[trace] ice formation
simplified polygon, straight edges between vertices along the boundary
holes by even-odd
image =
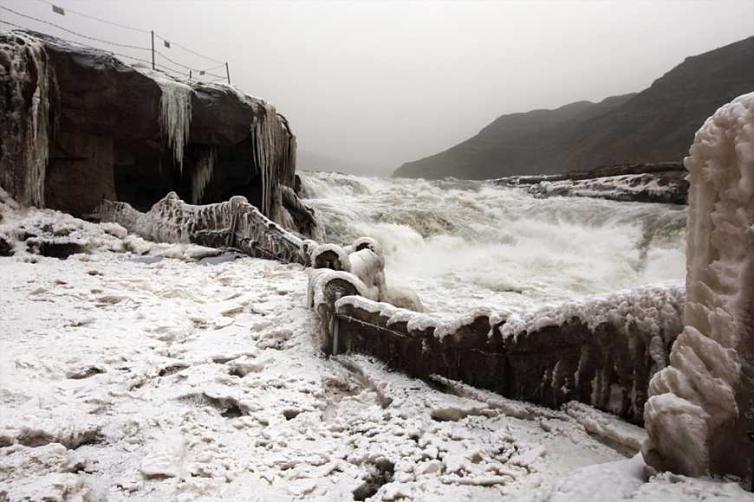
[[[170,192],[145,213],[136,210],[127,203],[104,200],[98,211],[102,221],[115,222],[145,238],[168,243],[192,243],[217,248],[233,248],[252,256],[304,264],[308,261],[304,243],[299,237],[287,231],[266,217],[242,196],[235,196],[226,202],[198,206],[185,203],[174,192]]]
[[[687,264],[687,301],[684,313],[685,328],[673,346],[669,366],[655,376],[650,383],[650,396],[645,409],[645,420],[649,438],[643,450],[645,460],[656,468],[695,476],[713,473],[738,475],[745,480],[751,480],[754,454],[751,440],[754,421],[750,411],[754,402],[754,358],[752,321],[754,296],[754,165],[754,93],[741,96],[720,108],[698,131],[685,163],[690,180]]]
[[[0,45],[0,53],[10,60],[7,66],[9,73],[0,77],[7,81],[6,88],[10,93],[0,99],[4,116],[1,120],[9,120],[17,124],[11,128],[17,134],[9,134],[0,139],[2,150],[0,157],[0,184],[16,196],[21,203],[41,207],[45,206],[44,193],[45,177],[49,154],[50,136],[53,120],[51,116],[51,99],[55,85],[55,77],[49,66],[48,57],[43,44],[36,39],[21,32],[13,34],[18,43],[11,46]],[[29,88],[33,89],[33,93],[29,96]]]
[[[191,104],[192,90],[190,86],[161,75],[153,71],[150,76],[158,83],[162,92],[160,103],[160,112],[162,132],[166,137],[167,144],[172,149],[174,161],[182,172],[183,164],[184,150],[188,143],[191,118]]]
[[[192,204],[198,204],[201,202],[204,192],[212,177],[217,154],[217,150],[211,147],[207,147],[203,153],[197,160],[193,169],[192,178]]]
[[[287,121],[275,111],[274,107],[260,100],[256,107],[257,113],[251,126],[252,153],[262,180],[262,202],[260,210],[274,220],[278,219],[273,210],[280,205],[276,203],[275,198],[281,196],[275,189],[279,183],[292,187],[295,170],[295,138],[290,131]]]

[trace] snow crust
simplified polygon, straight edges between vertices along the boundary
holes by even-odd
[[[574,318],[586,323],[590,330],[603,323],[610,323],[622,326],[627,329],[629,325],[636,324],[641,327],[641,331],[649,334],[676,333],[680,330],[680,316],[685,300],[684,288],[677,286],[645,286],[608,295],[590,297],[585,299],[525,312],[516,312],[507,317],[501,329],[502,336],[509,336],[536,331],[548,326],[560,326]]]
[[[602,323],[610,323],[622,328],[628,334],[629,327],[636,326],[650,338],[665,333],[669,336],[680,331],[680,320],[685,297],[683,287],[648,286],[604,296],[588,297],[582,300],[525,311],[497,310],[486,308],[473,308],[462,314],[440,313],[424,313],[398,308],[388,303],[382,303],[352,296],[343,297],[335,303],[336,310],[348,306],[379,314],[388,319],[388,325],[405,322],[409,330],[434,330],[434,336],[440,339],[456,333],[463,327],[471,324],[483,317],[488,318],[491,336],[493,328],[497,326],[504,337],[515,336],[540,330],[548,326],[559,326],[577,318],[592,330]],[[654,358],[659,362],[665,362],[664,346],[672,340],[666,340],[654,349],[658,352]]]
[[[134,238],[118,225],[93,225],[53,211],[21,208],[2,196],[3,231],[47,225],[81,233],[81,238],[103,240],[86,254],[74,255],[65,260],[22,254],[0,260],[0,347],[0,495],[12,501],[23,500],[351,500],[366,486],[374,486],[372,500],[574,500],[575,477],[595,484],[589,493],[605,493],[616,483],[633,483],[636,500],[674,500],[667,495],[705,496],[707,500],[746,500],[749,495],[730,483],[657,477],[645,483],[621,463],[622,453],[597,438],[601,431],[625,429],[584,407],[578,414],[602,425],[588,431],[574,413],[542,409],[444,379],[444,393],[362,356],[321,357],[316,339],[317,319],[306,306],[307,271],[300,265],[248,258],[208,266],[167,258],[149,262],[113,243]],[[593,476],[580,473],[594,465]],[[321,270],[320,274],[346,273]]]
[[[669,366],[655,376],[650,383],[650,397],[645,408],[645,420],[650,439],[644,450],[646,460],[657,468],[693,475],[703,475],[717,470],[715,463],[731,464],[730,455],[743,455],[731,449],[731,445],[746,440],[730,438],[724,452],[716,442],[725,442],[731,423],[741,415],[736,394],[743,362],[738,349],[750,346],[752,290],[751,286],[754,275],[754,242],[750,231],[754,220],[754,93],[741,96],[717,110],[697,132],[689,154],[684,163],[690,174],[687,268],[687,301],[684,313],[684,329],[672,349]],[[745,460],[741,459],[739,475],[751,476]]]

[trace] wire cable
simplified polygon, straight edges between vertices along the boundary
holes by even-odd
[[[132,31],[145,34],[150,34],[151,31],[111,21],[84,13],[83,12],[64,7],[65,12],[77,15],[85,18]],[[155,32],[155,37],[164,42],[166,42],[194,55],[219,64],[224,64],[224,62],[197,52],[190,48],[171,40],[166,39]],[[47,0],[33,0],[53,7],[59,7],[59,6]]]
[[[150,33],[150,31],[118,23],[104,19],[84,13],[79,11],[64,7],[65,12],[73,14],[92,20],[100,22],[121,28],[130,30],[141,33],[148,34]],[[51,2],[47,0],[33,0],[35,1],[49,5],[53,7],[61,7]]]
[[[224,62],[208,56],[199,53],[189,48],[171,40],[166,39],[159,35],[160,34],[155,33],[155,37],[164,42],[167,42],[181,49],[194,55],[219,64],[224,64]]]
[[[66,28],[54,23],[18,12],[0,4],[0,9],[1,9],[21,17],[37,22],[54,27],[68,33],[78,36],[82,38],[120,47],[151,52],[151,48],[119,43],[97,38],[82,34]]]
[[[179,44],[171,42],[156,34],[155,37],[168,43],[166,47],[175,46],[201,57],[218,63],[217,65],[206,69],[199,69],[186,65],[171,58],[160,51],[155,51],[151,48],[115,42],[86,35],[64,27],[52,22],[22,13],[0,4],[1,9],[23,18],[50,26],[84,39],[118,47],[156,53],[156,54],[176,67],[162,63],[158,64],[155,62],[125,54],[115,52],[109,49],[104,50],[110,54],[122,57],[163,68],[184,77],[185,72],[176,66],[196,73],[198,77],[206,75],[225,81],[227,77],[210,72],[223,67],[228,63],[205,56]],[[152,32],[113,22],[68,9],[67,11],[97,21],[142,33],[150,34]],[[0,19],[0,23],[26,30],[31,29],[26,27]],[[35,0],[35,1],[56,7],[53,3],[46,0]]]

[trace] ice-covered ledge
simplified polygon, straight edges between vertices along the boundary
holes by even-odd
[[[311,241],[303,240],[264,216],[258,209],[241,196],[234,196],[227,202],[198,206],[185,203],[172,191],[145,213],[138,211],[125,202],[102,201],[97,214],[102,222],[116,223],[146,239],[170,243],[191,243],[214,248],[232,248],[254,257],[308,265],[308,252]]]
[[[330,335],[333,353],[358,352],[373,355],[415,377],[426,378],[437,375],[493,391],[507,397],[556,408],[572,400],[583,402],[636,423],[641,423],[648,382],[653,374],[667,365],[669,349],[680,329],[684,296],[682,287],[646,287],[601,297],[544,308],[523,314],[503,313],[480,310],[461,315],[441,315],[416,312],[359,296],[347,296],[336,301]]]
[[[690,189],[687,239],[687,302],[683,318],[685,327],[672,349],[669,366],[653,378],[650,384],[650,396],[644,412],[649,439],[643,449],[645,461],[658,470],[669,470],[687,475],[728,474],[739,476],[747,487],[751,487],[754,456],[754,92],[737,98],[717,111],[698,131],[685,164],[689,172]]]
[[[647,287],[541,309],[527,313],[493,312],[487,309],[476,310],[460,316],[421,312],[420,303],[407,292],[391,291],[384,282],[382,253],[372,239],[359,239],[346,249],[331,244],[321,245],[311,251],[308,305],[318,315],[322,350],[328,355],[355,352],[372,355],[413,376],[427,379],[437,375],[500,393],[504,396],[556,408],[572,400],[577,400],[641,424],[649,379],[667,364],[670,347],[680,331],[684,293],[681,287]]]

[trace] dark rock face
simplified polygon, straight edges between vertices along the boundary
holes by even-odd
[[[4,235],[0,235],[0,256],[5,257],[12,256],[14,253],[13,246],[10,240]]]
[[[468,179],[489,179],[503,176],[564,173],[606,165],[647,162],[681,161],[687,153],[695,132],[716,109],[733,98],[754,89],[754,36],[706,53],[688,58],[640,93],[608,98],[600,103],[576,102],[554,110],[540,110],[501,116],[473,137],[441,153],[405,164],[395,172],[395,176],[437,178],[449,176]]]
[[[144,211],[171,191],[196,204],[220,202],[241,194],[271,219],[285,224],[294,222],[283,205],[281,187],[294,186],[296,143],[287,121],[265,102],[242,94],[229,86],[195,83],[187,85],[160,74],[127,66],[106,52],[71,44],[43,34],[18,31],[0,35],[0,107],[5,111],[0,118],[0,184],[20,203],[58,209],[80,216],[91,214],[103,199],[125,201]],[[187,130],[181,163],[168,143]],[[166,124],[166,114],[188,114],[178,132]],[[169,101],[175,88],[187,93],[188,99],[175,105]],[[296,206],[306,226],[311,227],[302,209]],[[289,196],[288,207],[294,206]]]

